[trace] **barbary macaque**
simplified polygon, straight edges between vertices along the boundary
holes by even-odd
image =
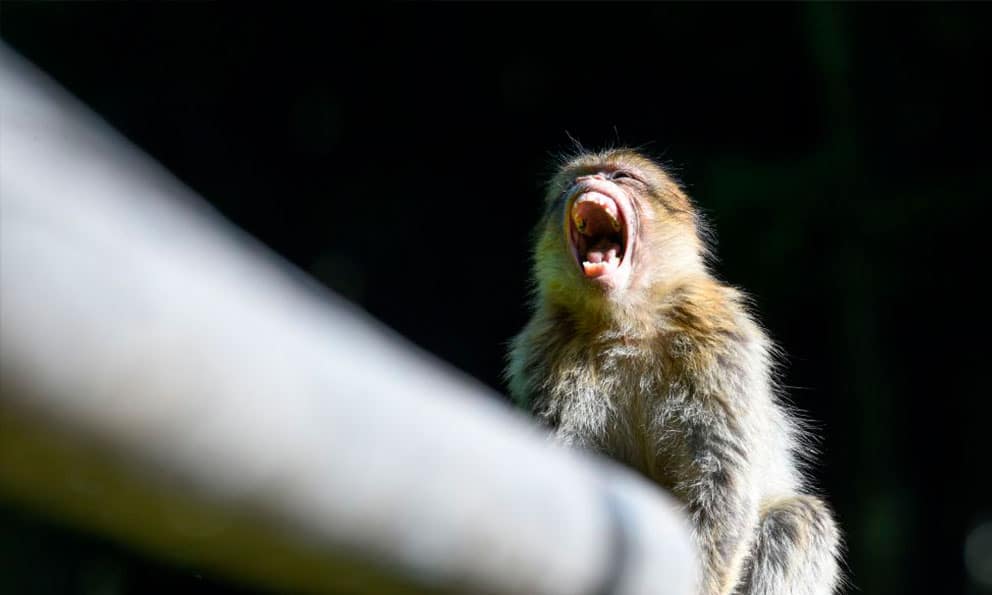
[[[708,250],[700,218],[690,199],[663,168],[633,150],[616,149],[595,153],[585,152],[565,163],[549,183],[545,213],[537,229],[533,263],[535,287],[532,319],[513,341],[507,375],[512,396],[551,428],[560,443],[601,452],[634,468],[676,496],[689,514],[702,566],[701,595],[830,595],[838,587],[840,535],[830,510],[821,498],[811,494],[802,470],[808,440],[796,416],[781,402],[774,379],[774,347],[750,312],[741,292],[717,280],[707,268]]]

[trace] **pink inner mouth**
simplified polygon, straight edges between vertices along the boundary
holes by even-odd
[[[619,273],[623,267],[628,240],[627,225],[623,211],[614,198],[604,193],[591,189],[586,189],[577,196],[571,204],[568,214],[568,229],[573,253],[585,277],[618,286]]]

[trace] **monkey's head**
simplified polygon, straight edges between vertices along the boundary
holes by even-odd
[[[538,236],[535,252],[535,275],[539,298],[574,310],[621,308],[649,299],[654,290],[705,270],[705,245],[700,236],[697,214],[690,201],[674,180],[656,163],[630,149],[615,149],[597,153],[584,153],[564,164],[548,184],[546,212],[537,230]]]

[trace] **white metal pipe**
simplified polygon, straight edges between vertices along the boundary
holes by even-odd
[[[696,570],[687,529],[671,498],[615,465],[550,446],[542,434],[478,383],[416,348],[351,306],[333,296],[226,223],[190,191],[10,50],[0,44],[0,494],[173,560],[207,565],[252,584],[316,592],[461,592],[505,594],[691,593]]]

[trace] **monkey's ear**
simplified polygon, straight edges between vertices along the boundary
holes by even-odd
[[[552,195],[550,192],[546,200],[546,203],[542,215],[545,218],[552,215],[556,212],[563,208],[565,200],[566,194],[564,190],[561,190]]]

